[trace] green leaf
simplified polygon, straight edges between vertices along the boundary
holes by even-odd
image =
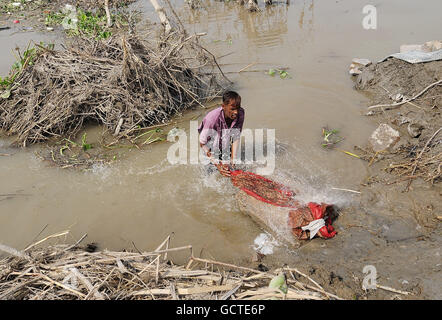
[[[279,72],[280,76],[281,79],[285,79],[289,74],[285,71],[281,71]]]
[[[82,137],[82,147],[84,151],[86,151],[92,148],[92,145],[91,144],[87,144],[86,141],[87,135],[85,132]]]
[[[274,69],[269,69],[268,73],[270,76],[274,76],[276,74],[276,70]]]
[[[286,279],[284,274],[282,273],[272,279],[269,285],[269,289],[270,288],[280,289],[283,293],[287,293],[288,289],[288,287],[286,283]]]

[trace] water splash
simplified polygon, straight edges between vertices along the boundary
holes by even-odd
[[[274,250],[274,246],[275,248],[281,244],[270,234],[266,232],[267,233],[262,233],[255,238],[254,242],[253,249],[259,253],[266,255],[268,255],[273,254]]]

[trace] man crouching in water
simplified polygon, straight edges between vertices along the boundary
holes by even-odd
[[[238,93],[232,91],[228,91],[223,94],[223,101],[221,106],[209,112],[204,118],[198,129],[200,136],[199,141],[202,148],[211,162],[210,167],[214,165],[223,176],[229,177],[231,169],[235,168],[234,161],[236,158],[244,121],[244,110],[241,106],[241,98]],[[230,159],[230,165],[221,163],[220,160],[227,160]]]

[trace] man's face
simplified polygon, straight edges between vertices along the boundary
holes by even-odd
[[[228,104],[223,104],[222,106],[224,113],[225,117],[230,119],[233,120],[237,118],[239,109],[241,105],[241,103],[240,101],[236,101],[232,99],[233,100],[230,100]]]

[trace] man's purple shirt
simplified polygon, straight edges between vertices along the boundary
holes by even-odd
[[[198,129],[200,136],[199,140],[201,144],[206,145],[210,141],[210,145],[218,145],[221,150],[226,150],[229,146],[230,140],[231,135],[234,141],[238,140],[240,136],[239,135],[242,131],[244,120],[244,109],[240,107],[238,110],[237,118],[232,121],[230,128],[228,126],[225,119],[223,110],[221,106],[209,112],[204,118]],[[213,142],[209,140],[211,140],[211,130],[215,130],[217,134]],[[239,134],[231,134],[235,131],[229,129],[236,129],[237,133],[239,129]],[[222,134],[224,129],[224,135]]]

